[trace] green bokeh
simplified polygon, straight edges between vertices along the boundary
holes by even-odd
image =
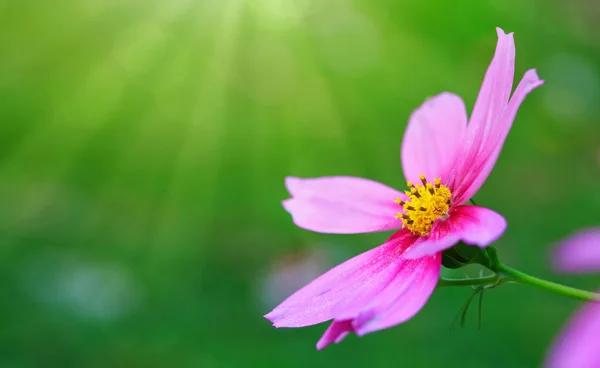
[[[318,353],[314,346],[326,326],[276,330],[262,316],[274,306],[262,282],[283,260],[304,259],[322,248],[332,255],[319,265],[334,264],[383,242],[388,234],[324,235],[297,229],[279,202],[286,198],[284,176],[352,175],[370,178],[400,188],[404,186],[399,160],[399,146],[408,116],[425,98],[446,90],[461,94],[470,110],[496,43],[496,25],[515,33],[517,78],[533,66],[547,85],[532,93],[523,104],[496,168],[476,198],[478,203],[502,212],[511,226],[496,246],[504,262],[538,275],[592,289],[599,283],[592,278],[553,276],[548,266],[550,244],[577,228],[600,223],[598,91],[598,27],[590,9],[593,2],[489,1],[428,2],[345,0],[186,0],[164,1],[41,0],[0,2],[0,326],[0,367],[329,367],[334,366],[405,367],[538,367],[551,340],[579,303],[525,287],[507,286],[486,293],[482,330],[478,330],[474,312],[466,328],[448,326],[469,295],[469,289],[440,289],[417,317],[403,325],[361,338],[351,337]]]

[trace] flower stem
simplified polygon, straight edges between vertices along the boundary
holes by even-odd
[[[558,294],[580,300],[600,302],[600,294],[582,290],[566,286],[534,277],[500,263],[496,263],[493,270],[507,277],[516,282],[546,290]]]
[[[499,275],[495,274],[494,275],[476,278],[454,279],[442,278],[441,276],[438,282],[437,287],[455,286],[465,286],[486,285],[495,284],[499,279]]]

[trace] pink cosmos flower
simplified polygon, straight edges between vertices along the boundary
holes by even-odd
[[[380,183],[356,177],[326,177],[307,179],[288,177],[285,184],[292,197],[283,202],[284,208],[291,214],[296,225],[315,232],[345,234],[397,230],[384,244],[335,267],[289,297],[266,316],[277,327],[301,327],[334,320],[317,344],[319,350],[334,342],[339,343],[350,331],[360,336],[399,324],[411,318],[421,309],[435,289],[441,271],[441,252],[459,242],[484,247],[496,240],[505,230],[506,223],[503,217],[490,209],[464,204],[478,191],[493,168],[520,105],[527,94],[543,83],[534,70],[527,71],[509,101],[513,82],[515,49],[512,33],[506,34],[498,28],[498,41],[494,57],[487,71],[468,124],[465,106],[460,97],[446,92],[429,99],[411,115],[402,143],[401,161],[409,189],[403,193]]]
[[[576,313],[554,343],[547,358],[546,367],[551,368],[569,368],[573,367],[588,368],[600,367],[600,303],[588,303]],[[575,233],[560,244],[555,254],[555,267],[561,271],[572,272],[600,272],[600,228],[588,228]]]

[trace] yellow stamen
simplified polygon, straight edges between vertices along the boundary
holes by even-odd
[[[441,184],[441,178],[434,178],[434,185],[428,183],[424,175],[420,175],[420,179],[423,184],[414,184],[410,181],[406,183],[410,190],[405,192],[407,200],[403,201],[399,198],[394,201],[403,208],[403,212],[399,212],[395,218],[401,219],[403,224],[402,228],[408,228],[412,233],[420,235],[427,235],[431,230],[435,221],[441,217],[447,217],[451,202],[451,192],[445,185]]]

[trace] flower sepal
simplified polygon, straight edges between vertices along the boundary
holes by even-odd
[[[460,241],[458,244],[442,252],[442,265],[447,268],[452,269],[456,269],[464,267],[471,264],[480,264],[490,269],[494,269],[494,265],[498,262],[496,249],[494,247],[490,246],[486,248],[480,248],[476,246],[470,246]]]

